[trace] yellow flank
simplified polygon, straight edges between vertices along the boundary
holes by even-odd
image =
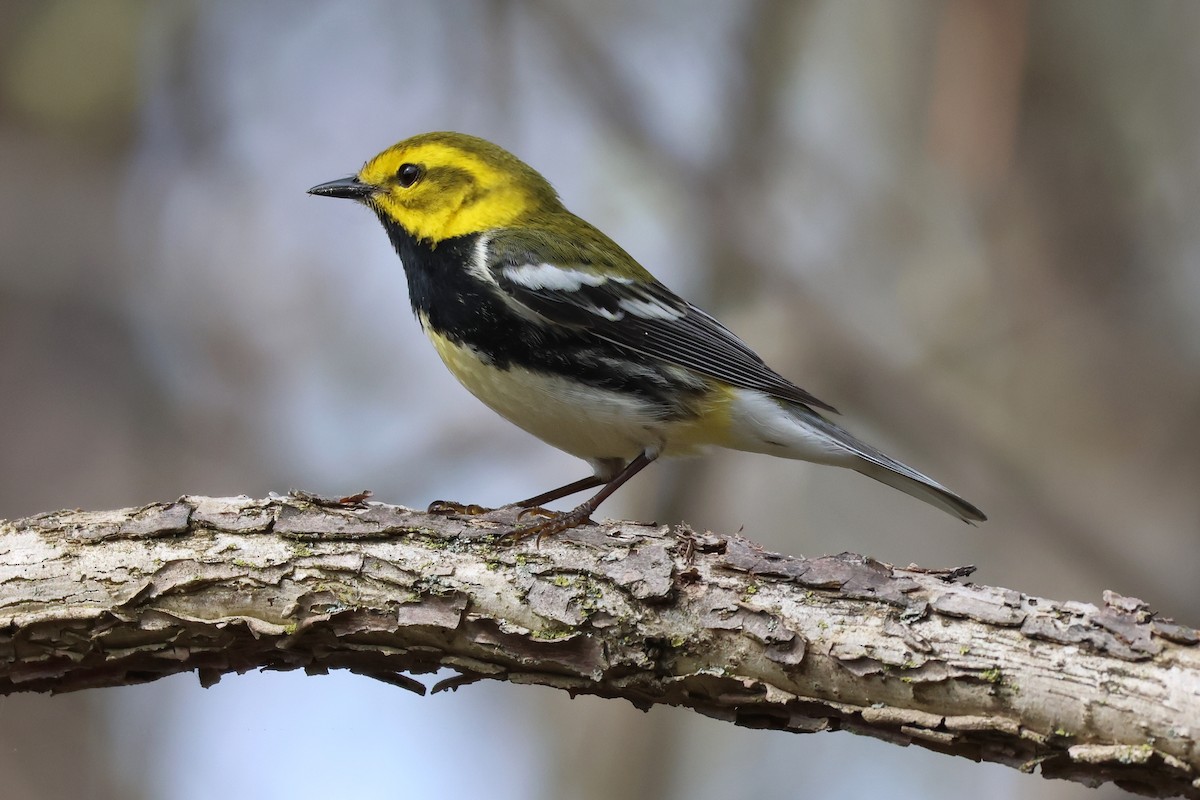
[[[738,389],[723,382],[712,380],[708,391],[701,404],[695,417],[675,423],[671,429],[671,439],[668,453],[677,455],[693,453],[709,446],[730,447],[734,446],[731,436],[733,404]]]
[[[525,166],[505,152],[486,142],[496,152],[468,150],[435,136],[405,141],[386,150],[368,162],[358,174],[359,181],[381,188],[370,200],[418,239],[435,243],[445,239],[509,226],[545,206],[547,198],[556,199],[553,190],[541,176],[525,167],[537,180],[514,180],[514,163]],[[395,174],[404,163],[422,167],[424,177],[413,187],[395,185]]]

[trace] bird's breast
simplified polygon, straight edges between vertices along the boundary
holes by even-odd
[[[725,425],[719,391],[700,403],[692,394],[681,394],[677,405],[626,392],[593,386],[568,377],[512,364],[500,369],[483,354],[432,329],[422,320],[425,332],[448,369],[466,389],[501,416],[554,447],[586,460],[615,459],[629,460],[648,448],[656,448],[666,455],[684,455],[708,444],[719,444]]]

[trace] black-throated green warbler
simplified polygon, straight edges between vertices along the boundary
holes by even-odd
[[[557,533],[585,522],[603,500],[659,456],[688,454],[710,445],[848,467],[927,502],[969,523],[986,519],[981,511],[932,479],[861,442],[821,414],[835,410],[773,371],[742,341],[712,317],[674,294],[603,233],[565,208],[550,184],[536,171],[500,147],[473,136],[444,132],[413,136],[374,156],[356,175],[312,187],[311,194],[361,201],[376,213],[404,265],[414,314],[448,368],[471,393],[505,418],[548,443],[589,462],[595,474],[516,504],[529,509],[590,488],[603,487],[579,507],[510,531],[512,537]]]

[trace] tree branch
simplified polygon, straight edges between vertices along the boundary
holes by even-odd
[[[204,685],[255,668],[353,671],[422,693],[426,688],[410,676],[448,667],[459,674],[434,686],[434,692],[487,678],[554,686],[571,692],[625,698],[643,709],[657,703],[681,706],[742,725],[800,732],[841,729],[1096,785],[1110,780],[1138,793],[1200,798],[1200,652],[1197,631],[1157,617],[1140,601],[1106,592],[1104,607],[1029,597],[1015,591],[961,583],[970,570],[900,569],[852,554],[803,559],[770,554],[740,536],[697,535],[688,529],[613,522],[514,547],[500,546],[489,533],[513,517],[505,510],[474,517],[429,515],[382,504],[330,509],[307,500],[185,497],[176,502],[107,512],[62,511],[0,524],[0,692],[59,691],[136,683],[194,669]]]

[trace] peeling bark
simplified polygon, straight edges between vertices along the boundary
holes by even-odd
[[[425,686],[409,676],[448,667],[459,674],[432,687],[435,692],[486,678],[553,686],[575,693],[626,698],[640,708],[664,702],[746,726],[803,732],[841,729],[1094,785],[1110,780],[1143,795],[1200,797],[1200,638],[1194,629],[1159,618],[1138,600],[1106,592],[1103,605],[1045,600],[1006,589],[963,583],[970,570],[900,569],[850,553],[807,560],[768,553],[746,539],[623,522],[587,527],[535,543],[506,548],[490,534],[512,516],[505,510],[473,517],[424,514],[383,504],[331,509],[298,497],[270,499],[183,497],[177,502],[106,512],[61,511],[0,524],[0,692],[61,691],[137,683],[192,670],[208,686],[227,673],[256,669],[352,670],[423,694]]]

